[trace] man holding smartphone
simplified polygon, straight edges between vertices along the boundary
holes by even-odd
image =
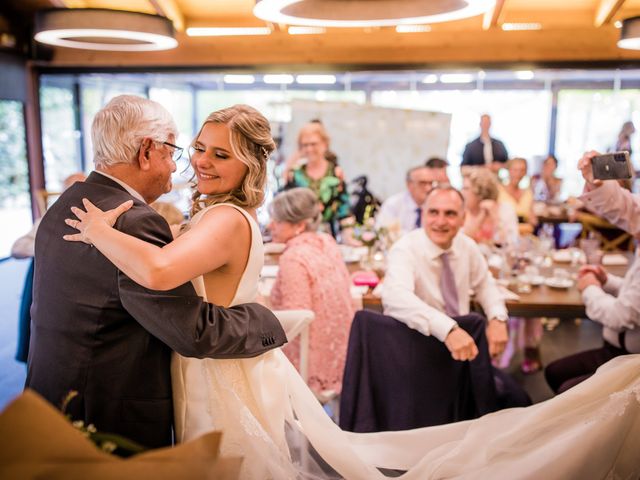
[[[614,180],[599,180],[594,177],[592,165],[592,159],[600,154],[595,151],[589,151],[581,158],[578,165],[586,182],[583,194],[580,198],[587,209],[606,219],[611,223],[635,236],[640,235],[640,196],[623,188]]]
[[[581,268],[577,285],[581,293],[588,317],[602,325],[603,346],[599,348],[582,352],[559,359],[548,365],[545,370],[545,377],[550,387],[557,393],[561,393],[587,379],[602,365],[615,357],[632,353],[640,353],[640,262],[636,252],[636,258],[623,278],[609,274],[600,265],[587,265]],[[599,155],[593,151],[585,154],[579,162],[579,167],[586,181],[585,192],[581,198],[588,209],[636,236],[640,233],[640,197],[621,187],[616,180],[603,181],[593,177],[593,159]]]

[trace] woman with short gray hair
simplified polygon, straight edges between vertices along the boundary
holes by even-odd
[[[321,207],[317,197],[310,189],[299,187],[281,193],[275,197],[270,207],[271,218],[277,222],[298,223],[304,223],[304,231],[316,231],[321,221]]]
[[[314,193],[309,188],[296,188],[282,192],[275,197],[270,207],[272,221],[269,227],[274,241],[284,243],[286,247],[279,261],[279,270],[271,294],[272,307],[279,310],[298,309],[310,309],[317,315],[310,327],[309,376],[308,384],[321,401],[327,401],[340,392],[350,326],[354,313],[350,290],[351,280],[340,251],[334,239],[330,235],[316,232],[322,217],[322,207]],[[283,349],[294,365],[299,369],[299,343],[295,341]]]

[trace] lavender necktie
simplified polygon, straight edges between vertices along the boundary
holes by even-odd
[[[441,254],[442,266],[440,285],[441,292],[445,305],[445,313],[451,317],[459,315],[459,309],[457,287],[456,287],[454,275],[449,262],[448,253],[446,252]]]

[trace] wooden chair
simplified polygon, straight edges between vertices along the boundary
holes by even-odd
[[[601,249],[604,251],[627,250],[632,251],[634,246],[632,235],[620,229],[603,219],[590,213],[584,212],[578,212],[577,218],[583,226],[581,234],[581,238],[587,238],[591,235],[600,241]]]
[[[41,217],[47,211],[52,199],[53,199],[61,195],[61,192],[54,192],[48,191],[44,189],[40,189],[35,192],[35,198],[38,209]]]

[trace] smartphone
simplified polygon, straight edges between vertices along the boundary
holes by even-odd
[[[595,179],[606,180],[631,179],[635,173],[630,159],[629,152],[625,151],[620,151],[596,156],[592,158],[592,170]]]

